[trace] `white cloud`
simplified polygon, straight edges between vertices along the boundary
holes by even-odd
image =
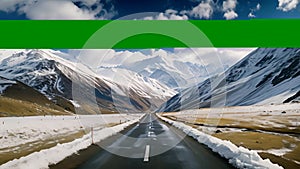
[[[109,19],[115,15],[115,12],[111,10],[109,12],[103,8],[103,4],[98,0],[8,0],[10,1],[4,0],[0,0],[1,5],[0,7],[0,11],[9,12],[17,12],[21,14],[25,14],[27,18],[32,19],[71,19],[69,20],[76,19]],[[80,8],[73,3],[75,2],[80,2],[87,7],[84,8]],[[91,8],[94,4],[98,8]],[[98,16],[101,11],[102,15]]]
[[[177,10],[169,9],[168,9],[164,12],[167,14],[177,14],[179,12]]]
[[[278,0],[278,4],[279,2],[277,9],[281,10],[285,12],[289,11],[296,8],[299,2],[299,0]]]
[[[224,18],[225,16],[226,20],[229,20],[234,19],[238,17],[238,14],[234,12],[236,11],[231,10],[230,11],[226,11],[224,14]]]
[[[224,17],[228,20],[234,19],[238,17],[238,15],[235,11],[235,7],[236,8],[238,2],[236,1],[238,0],[225,0],[227,1],[223,1],[223,6],[222,10],[226,13],[224,13]]]
[[[226,11],[235,9],[237,4],[237,0],[225,0],[227,1],[223,1],[223,11]]]
[[[174,54],[177,55],[179,60],[184,61],[194,62],[197,61],[197,58],[200,58],[203,65],[212,65],[221,66],[217,63],[222,63],[222,65],[227,66],[225,67],[231,66],[251,52],[257,48],[193,48],[193,50],[192,50],[188,48],[175,48],[174,50]],[[172,57],[175,58],[177,57]]]
[[[250,9],[250,13],[248,15],[249,18],[254,18],[257,16],[254,14],[257,10],[258,12],[261,8],[261,6],[259,2],[254,9]]]
[[[0,0],[0,11],[8,12],[12,12],[16,10],[17,7],[20,7],[26,5],[24,4],[32,3],[35,1],[33,0]]]
[[[218,63],[217,59],[218,59],[217,49],[215,48],[175,48],[174,51],[172,58],[179,60],[183,62],[199,63],[205,66],[208,65],[215,63]]]
[[[177,67],[173,64],[177,62],[188,62],[204,66],[206,71],[203,73],[212,73],[211,75],[222,72],[226,69],[231,66],[255,49],[253,48],[174,48],[171,52],[170,50],[158,49],[150,49],[129,51],[127,50],[118,51],[111,49],[100,49],[78,50],[69,50],[69,54],[76,56],[79,62],[90,66],[93,70],[97,71],[99,67],[117,67],[121,65],[130,67],[134,66],[134,63],[159,56],[166,62],[170,65],[174,66],[181,72],[186,75],[193,74],[193,72],[187,73],[191,70],[184,70],[180,68],[182,67]],[[149,64],[155,64],[158,59],[154,59],[146,63]],[[200,78],[196,80],[204,80]]]
[[[201,1],[198,5],[189,10],[185,10],[179,11],[181,12],[172,9],[168,9],[164,12],[162,12],[158,14],[155,16],[149,16],[142,18],[145,20],[186,20],[190,18],[188,17],[193,17],[201,19],[210,19],[214,11],[214,4],[213,0],[196,0],[194,0],[198,2]]]
[[[202,19],[202,18],[207,19],[209,19],[212,15],[214,11],[213,8],[212,2],[211,0],[207,0],[205,1],[201,1],[198,6],[194,7],[191,11],[188,11],[189,15],[194,16],[194,17]]]
[[[256,7],[256,11],[260,10],[261,8],[261,6],[259,2]]]
[[[90,11],[86,10],[84,10],[79,8],[71,2],[69,1],[62,1],[64,0],[59,1],[53,0],[55,1],[40,1],[31,6],[26,12],[25,10],[26,16],[30,19],[47,19],[51,20],[58,19],[64,20],[73,19],[81,19],[86,20],[95,19],[94,15],[96,14]]]
[[[255,18],[257,16],[252,13],[254,12],[250,12],[248,15],[249,18]]]
[[[236,63],[247,55],[251,52],[255,50],[257,48],[219,48],[218,50],[217,48],[220,58],[220,59],[224,66],[228,67],[231,66]]]
[[[72,49],[68,51],[68,53],[74,56],[82,63],[88,65],[92,68],[96,68],[99,66],[110,67],[114,67],[119,65],[126,64],[143,60],[144,59],[148,58],[148,56],[140,51],[136,51],[138,52],[123,50],[125,51],[118,51],[111,49],[88,49],[80,50],[75,49],[75,50]]]
[[[102,66],[109,66],[125,64],[131,63],[158,56],[162,57],[169,61],[173,61],[176,60],[184,62],[199,63],[206,65],[211,65],[221,61],[223,65],[232,65],[255,49],[256,48],[174,48],[173,53],[162,49],[148,49],[136,51],[130,51],[126,50],[120,51],[116,51],[112,49],[99,49],[77,50],[69,50],[69,54],[77,56],[80,52],[80,58],[84,59],[84,63],[88,65],[92,65],[91,67],[98,67],[100,62]]]
[[[142,18],[145,20],[187,20],[188,18],[188,16],[184,14],[178,14],[178,11],[171,9],[166,10],[164,13],[159,13],[159,14],[155,16],[150,16]]]

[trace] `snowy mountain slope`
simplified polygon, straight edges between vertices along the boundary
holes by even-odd
[[[157,80],[172,88],[175,88],[185,86],[199,82],[199,80],[204,80],[208,75],[208,74],[204,66],[200,64],[176,60],[165,57],[159,56],[154,57],[150,58],[140,61],[122,65],[121,67],[141,74],[144,76],[152,78]]]
[[[108,84],[115,93],[112,93],[112,100],[117,101],[124,102],[117,105],[118,109],[120,104],[136,104],[140,105],[136,108],[146,111],[148,110],[152,111],[156,109],[163,103],[170,98],[176,94],[176,92],[165,85],[162,84],[156,80],[151,78],[145,77],[139,74],[129,70],[120,68],[101,68],[103,69],[98,69],[97,73],[105,78]],[[119,95],[123,97],[119,99]],[[129,99],[125,98],[129,96]]]
[[[210,79],[208,79],[195,86],[185,89],[166,102],[158,111],[177,111],[181,109],[185,109],[214,106],[223,106],[223,100],[226,106],[261,104],[280,103],[294,100],[299,98],[300,84],[300,48],[279,48],[275,49],[267,48],[259,48],[248,55],[225,72],[225,74],[221,74]],[[217,78],[220,82],[220,84],[212,84]],[[212,100],[215,105],[210,105]],[[226,98],[222,98],[225,94]]]
[[[123,110],[130,111],[137,111],[148,110],[151,106],[152,109],[156,108],[167,99],[174,95],[175,93],[167,87],[152,79],[136,76],[134,85],[130,85],[129,92],[127,90],[128,84],[124,84],[124,81],[115,81],[91,71],[87,66],[61,58],[64,54],[58,51],[50,50],[23,50],[21,51],[16,51],[10,56],[5,56],[0,65],[0,75],[8,79],[19,81],[29,86],[42,93],[51,100],[58,104],[62,102],[66,103],[72,101],[77,108],[81,104],[82,108],[94,113],[98,110],[91,105],[96,100],[91,100],[95,97],[100,110],[104,112]],[[76,95],[80,95],[80,100],[73,101],[73,93],[72,88],[76,87]],[[149,91],[153,92],[144,92],[145,88]],[[129,102],[123,101],[127,99],[131,100]],[[132,77],[132,73],[128,75],[128,77]],[[117,106],[119,110],[115,110]]]
[[[15,50],[9,49],[1,49],[0,52],[0,62],[2,62],[2,60],[6,59],[6,58],[11,56],[11,55],[25,51],[24,49],[13,49]]]
[[[2,61],[0,68],[1,75],[7,78],[17,80],[24,83],[47,96],[50,99],[56,101],[57,96],[63,96],[67,99],[71,99],[71,92],[64,91],[64,86],[70,86],[71,81],[60,71],[59,66],[60,62],[56,62],[56,60],[61,61],[61,59],[48,54],[48,52],[40,50],[26,50],[20,52],[14,53],[12,56],[8,57]]]
[[[131,89],[136,92],[141,96],[150,98],[149,93],[151,93],[153,99],[154,98],[162,98],[164,99],[169,98],[175,95],[176,93],[165,85],[156,80],[151,78],[145,77],[139,74],[129,70],[120,68],[106,68],[104,69],[98,69],[97,73],[106,78],[116,83],[121,84],[125,87],[123,91],[127,89]],[[120,91],[121,94],[123,92],[121,91]]]
[[[142,76],[150,78],[155,79],[167,86],[173,89],[191,85],[196,84],[215,73],[222,72],[220,71],[209,72],[213,74],[207,74],[207,62],[206,64],[201,60],[206,50],[199,50],[200,56],[194,53],[188,53],[192,51],[183,54],[179,53],[179,54],[171,51],[159,49],[160,50],[150,49],[145,50],[132,50],[128,51],[110,50],[83,50],[71,51],[79,60],[84,59],[92,69],[100,68],[98,69],[109,68],[120,68],[129,70],[142,75]],[[215,56],[217,55],[215,50],[210,50],[210,55],[205,57],[212,57],[211,55]]]

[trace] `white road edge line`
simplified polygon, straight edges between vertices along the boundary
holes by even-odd
[[[150,149],[150,145],[146,145],[145,153],[144,158],[144,162],[148,162],[149,161]]]

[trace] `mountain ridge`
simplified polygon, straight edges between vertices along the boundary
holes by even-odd
[[[183,89],[181,92],[174,96],[161,106],[157,111],[175,111],[205,107],[217,106],[240,106],[256,104],[267,104],[282,103],[293,96],[296,98],[288,100],[292,101],[298,98],[296,94],[300,89],[300,48],[258,48],[228,69],[225,72],[204,81],[192,87]],[[216,79],[220,81],[218,83]]]
[[[11,56],[5,56],[0,65],[0,75],[8,79],[19,81],[33,88],[46,96],[50,100],[56,102],[61,101],[75,103],[79,109],[87,109],[84,112],[92,113],[93,114],[98,112],[97,108],[91,108],[96,105],[102,112],[116,112],[120,111],[133,112],[147,111],[149,108],[153,109],[158,107],[166,99],[175,93],[170,92],[164,95],[164,90],[169,90],[166,86],[160,85],[158,81],[146,80],[135,75],[137,84],[130,87],[130,92],[123,83],[114,81],[93,71],[88,67],[80,63],[75,63],[64,59],[59,56],[59,51],[49,50],[16,50],[16,53],[10,52]],[[156,84],[156,88],[152,87],[153,92],[140,94],[143,88],[147,88]],[[75,88],[75,94],[79,100],[73,100],[74,90]],[[126,95],[119,95],[121,90]],[[150,82],[153,84],[148,84]]]

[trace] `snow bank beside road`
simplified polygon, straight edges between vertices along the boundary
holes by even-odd
[[[243,168],[254,169],[282,169],[284,168],[278,165],[279,164],[274,164],[268,159],[263,160],[258,154],[256,151],[250,150],[243,147],[239,147],[235,145],[229,141],[219,139],[210,135],[206,134],[183,123],[174,121],[160,116],[158,115],[159,118],[168,123],[183,131],[183,132],[192,137],[200,143],[207,145],[213,151],[219,154],[223,157],[229,160],[229,162],[233,165],[238,168],[245,169]]]
[[[61,161],[65,158],[75,153],[80,150],[84,149],[91,145],[92,141],[91,140],[91,134],[89,133],[80,138],[68,143],[59,144],[54,147],[36,152],[24,157],[10,161],[0,166],[0,169],[42,169],[48,168],[49,165],[57,163]],[[104,129],[94,131],[94,142],[99,142],[104,139],[113,135],[121,131],[130,125],[135,123],[143,116],[139,116],[134,119],[122,124],[116,126],[104,128]]]

